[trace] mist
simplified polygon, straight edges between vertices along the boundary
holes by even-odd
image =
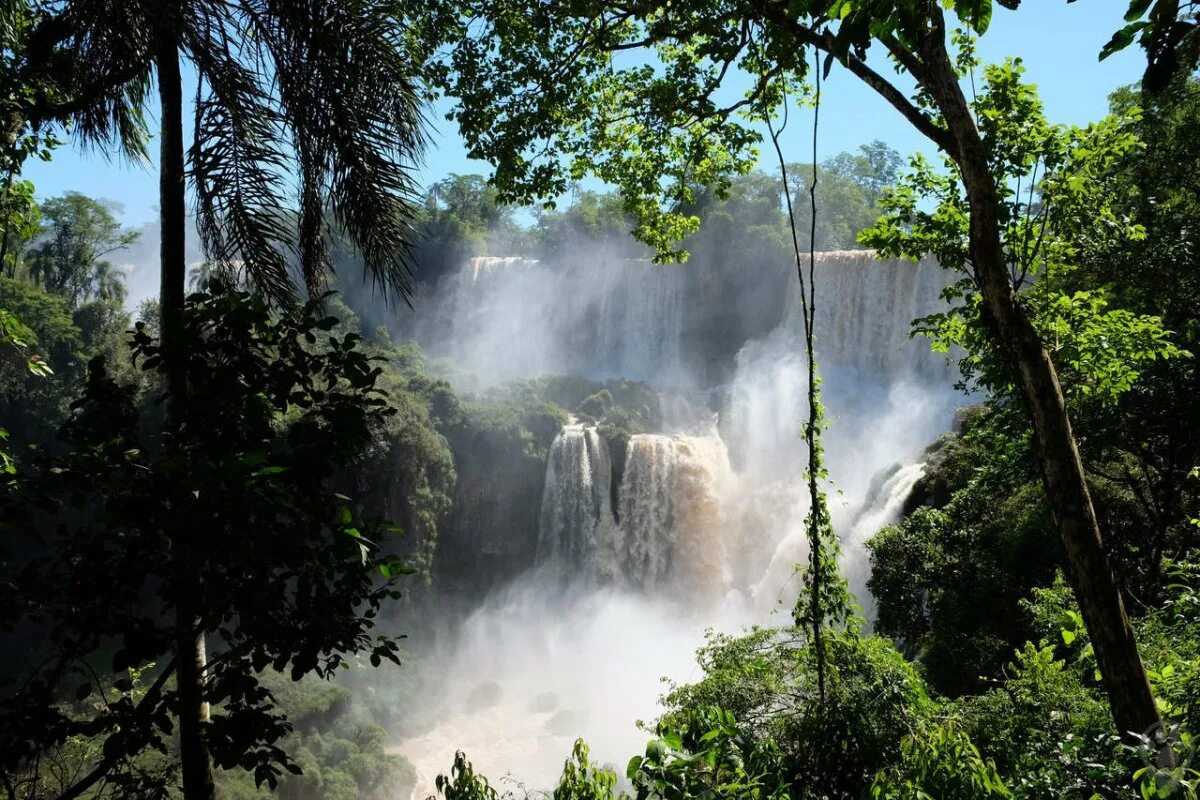
[[[126,291],[125,302],[126,309],[134,313],[143,302],[157,300],[160,286],[160,258],[161,226],[158,221],[143,223],[134,229],[139,236],[129,247],[112,254],[112,260],[121,273]],[[189,272],[203,263],[205,259],[198,232],[190,219],[185,239],[185,258]]]
[[[732,632],[753,624],[788,624],[799,585],[794,569],[808,554],[803,525],[808,500],[802,477],[806,454],[801,434],[807,384],[794,264],[769,247],[734,263],[699,247],[688,264],[660,266],[630,255],[623,243],[590,241],[538,258],[499,254],[471,257],[420,290],[415,314],[394,324],[393,337],[417,339],[460,392],[482,394],[515,379],[554,374],[642,380],[658,390],[657,429],[635,433],[620,453],[612,454],[594,419],[572,417],[550,447],[534,562],[524,574],[491,595],[426,653],[439,672],[438,688],[412,710],[422,725],[392,748],[412,762],[419,777],[412,797],[425,797],[461,749],[481,772],[533,790],[553,786],[576,736],[588,742],[597,761],[620,766],[643,749],[659,709],[664,679],[681,683],[699,677],[693,654],[709,629]],[[949,362],[909,335],[911,320],[938,310],[947,277],[936,263],[881,262],[865,251],[838,251],[817,254],[817,356],[829,421],[825,442],[831,476],[830,510],[843,547],[842,569],[870,622],[866,539],[896,518],[921,470],[924,448],[951,427],[959,396]]]

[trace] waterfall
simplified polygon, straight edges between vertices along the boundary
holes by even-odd
[[[477,256],[466,261],[458,272],[446,275],[423,304],[424,313],[413,320],[415,336],[430,353],[445,357],[486,384],[524,376],[549,373],[651,380],[661,387],[727,380],[739,348],[778,329],[799,331],[799,293],[794,271],[733,264],[656,265],[598,249],[542,260],[508,256]],[[878,260],[872,251],[833,251],[816,254],[818,358],[822,366],[855,370],[882,380],[946,375],[945,359],[930,353],[927,345],[908,336],[911,321],[942,308],[939,294],[952,277],[932,261]],[[765,294],[779,299],[776,310],[747,300]]]
[[[615,562],[622,580],[647,592],[670,587],[692,597],[720,597],[729,586],[729,571],[723,538],[725,531],[724,501],[733,478],[724,443],[715,432],[707,435],[634,435],[629,442],[623,482],[620,488],[620,519],[615,538]]]
[[[638,434],[628,442],[623,481],[619,488],[620,524],[615,522],[610,505],[611,466],[607,446],[594,427],[574,423],[566,425],[552,443],[547,468],[536,561],[559,569],[569,581],[614,582],[649,593],[668,589],[694,597],[720,597],[730,586],[730,569],[725,554],[726,513],[724,507],[734,479],[724,443],[715,432],[705,435]]]
[[[566,577],[605,577],[610,570],[613,517],[610,504],[611,464],[607,446],[595,427],[575,423],[566,425],[552,443],[548,459],[542,504],[537,553],[537,562],[562,571]]]
[[[554,437],[546,464],[535,559],[538,568],[492,593],[436,657],[447,687],[426,704],[431,726],[399,747],[428,781],[463,747],[486,772],[513,770],[531,787],[551,787],[574,737],[585,737],[601,760],[621,760],[644,745],[644,734],[631,721],[655,716],[663,675],[679,681],[696,675],[692,654],[708,628],[729,633],[749,624],[787,625],[800,585],[794,568],[808,555],[804,521],[808,508],[802,426],[806,413],[807,371],[794,268],[745,261],[717,262],[701,253],[690,264],[661,267],[583,246],[545,259],[477,258],[443,278],[427,301],[415,334],[431,355],[448,358],[467,392],[516,378],[548,374],[644,380],[659,392],[658,430],[630,437],[617,486],[609,451],[597,427],[572,420]],[[921,472],[924,448],[950,427],[958,397],[946,359],[909,336],[911,321],[942,309],[938,294],[951,278],[934,262],[878,261],[870,251],[818,253],[816,267],[818,367],[828,416],[824,434],[831,522],[842,543],[841,568],[870,618],[868,538],[895,519]],[[499,700],[488,707],[462,705],[486,684]],[[422,784],[416,798],[435,791]]]
[[[868,496],[862,511],[850,525],[848,534],[843,537],[842,573],[868,621],[875,618],[875,603],[867,587],[867,582],[870,577],[870,559],[866,544],[882,528],[895,522],[899,518],[904,504],[919,479],[924,475],[925,464],[921,462],[893,468],[876,492]]]
[[[620,524],[616,547],[616,561],[624,578],[635,585],[651,591],[667,574],[675,529],[674,521],[675,501],[675,471],[678,454],[673,440],[666,435],[633,435],[628,444],[624,477],[620,490]]]
[[[685,295],[692,278],[684,267],[657,266],[642,260],[615,257],[600,250],[567,260],[554,261],[505,256],[480,256],[469,259],[458,271],[445,276],[425,299],[422,314],[409,319],[410,329],[398,332],[398,338],[415,337],[428,352],[446,359],[484,385],[540,374],[566,374],[605,378],[682,380],[682,350],[684,345]]]
[[[818,362],[826,366],[850,368],[870,375],[883,382],[899,379],[936,378],[946,375],[945,359],[933,354],[926,343],[909,335],[912,321],[944,308],[939,294],[953,277],[930,258],[917,263],[901,259],[880,261],[872,251],[830,251],[816,254],[815,278],[818,308],[816,330]],[[799,304],[798,287],[792,294],[788,317],[797,321],[787,327],[799,328]]]

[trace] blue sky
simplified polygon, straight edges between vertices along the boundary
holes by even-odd
[[[1107,96],[1114,88],[1136,81],[1144,64],[1141,49],[1133,48],[1098,63],[1097,53],[1121,22],[1128,0],[1026,0],[1017,13],[998,8],[990,30],[980,43],[980,54],[986,63],[1017,55],[1024,60],[1028,78],[1037,84],[1051,120],[1082,125],[1105,114]],[[154,219],[157,202],[157,182],[154,164],[132,164],[65,146],[57,151],[53,162],[27,164],[26,177],[32,180],[41,199],[72,190],[118,203],[125,224],[138,226]],[[852,76],[836,67],[824,85],[818,148],[821,159],[880,138],[904,154],[931,148],[900,116]],[[468,159],[453,124],[443,120],[445,108],[435,108],[430,114],[434,130],[421,174],[423,182],[431,182],[451,173],[487,173],[488,165]],[[811,116],[794,116],[782,140],[788,160],[808,160],[811,149]],[[891,68],[881,59],[873,65],[882,72]]]

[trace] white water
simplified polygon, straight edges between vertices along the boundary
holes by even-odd
[[[611,462],[606,444],[594,428],[573,422],[564,427],[553,442],[548,459],[537,550],[538,563],[549,565],[566,580],[592,575],[611,578],[616,576],[612,557],[614,520],[611,508]]]
[[[476,259],[442,288],[447,315],[438,321],[441,351],[482,383],[545,372],[642,378],[673,390],[667,429],[630,439],[614,514],[611,457],[596,429],[574,422],[562,430],[550,450],[538,541],[537,568],[476,610],[444,654],[446,688],[434,703],[439,722],[430,732],[396,745],[421,773],[416,797],[430,793],[436,773],[447,770],[459,748],[493,780],[509,772],[533,789],[551,787],[576,735],[586,738],[598,760],[622,764],[645,745],[635,720],[654,720],[663,675],[681,682],[697,677],[692,655],[707,626],[730,631],[753,622],[786,624],[798,588],[793,567],[808,554],[802,524],[807,509],[801,424],[806,411],[807,374],[796,301],[761,336],[740,346],[724,386],[711,387],[687,370],[689,335],[702,320],[705,295],[685,268],[600,259],[588,264],[555,265],[517,259]],[[907,334],[912,319],[936,311],[945,276],[934,263],[876,262],[869,253],[822,253],[818,270],[818,356],[828,417],[825,445],[831,477],[830,514],[843,543],[842,568],[868,616],[874,610],[865,584],[870,572],[865,541],[895,518],[922,469],[922,449],[949,427],[956,399],[948,365]],[[715,392],[725,398],[714,424],[702,409]],[[796,294],[790,281],[779,290]]]

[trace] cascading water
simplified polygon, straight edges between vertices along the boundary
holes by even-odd
[[[612,469],[607,446],[595,427],[574,423],[563,428],[552,444],[548,459],[537,549],[537,563],[560,571],[565,578],[589,576],[612,577],[612,532],[614,523],[610,495]]]
[[[616,548],[617,560],[625,579],[651,592],[667,576],[675,531],[674,519],[675,501],[674,483],[677,454],[675,444],[669,437],[658,435],[637,435],[630,438],[624,478],[620,492],[621,525]]]
[[[637,434],[629,439],[619,493],[619,524],[611,509],[612,468],[607,446],[595,427],[573,422],[563,427],[551,446],[547,465],[536,560],[540,569],[557,572],[566,582],[614,584],[648,593],[670,591],[695,598],[722,594],[730,582],[724,556],[724,502],[734,478],[723,442],[714,430],[706,435]]]
[[[534,788],[551,786],[575,736],[585,737],[600,760],[622,763],[645,742],[633,721],[653,719],[663,674],[683,681],[695,677],[692,655],[707,626],[730,631],[749,623],[786,624],[798,587],[793,567],[805,560],[805,453],[801,430],[808,381],[796,302],[778,304],[775,318],[764,317],[753,303],[738,320],[726,313],[747,304],[726,292],[741,279],[732,265],[724,283],[690,267],[663,267],[601,255],[564,264],[522,259],[475,259],[438,288],[424,346],[451,361],[477,386],[543,373],[645,379],[664,392],[663,430],[631,436],[616,466],[597,427],[572,420],[553,440],[546,467],[535,565],[526,576],[492,597],[468,619],[438,663],[446,664],[444,696],[491,699],[427,712],[440,721],[430,731],[396,746],[422,774],[416,797],[424,797],[461,747],[482,771],[498,776],[510,770]],[[843,571],[869,614],[867,539],[896,517],[921,470],[922,448],[949,427],[956,400],[947,362],[907,335],[912,319],[936,312],[947,277],[934,262],[880,262],[864,251],[817,255],[817,352],[829,422],[824,442],[832,481],[831,515],[843,545]],[[780,294],[795,299],[794,273],[771,274]],[[730,348],[726,330],[745,335]]]
[[[843,537],[842,572],[868,620],[875,617],[874,601],[866,586],[870,576],[869,559],[866,547],[868,540],[882,528],[897,519],[905,502],[925,470],[925,463],[915,463],[904,466],[899,466],[883,481],[877,492],[872,493],[863,504],[863,509],[850,525],[848,534]]]
[[[692,598],[721,597],[729,583],[724,540],[723,495],[728,492],[733,478],[723,441],[714,432],[707,435],[635,435],[629,441],[623,481],[620,490],[621,521],[616,530],[616,566],[624,581],[646,592],[667,588]]]

